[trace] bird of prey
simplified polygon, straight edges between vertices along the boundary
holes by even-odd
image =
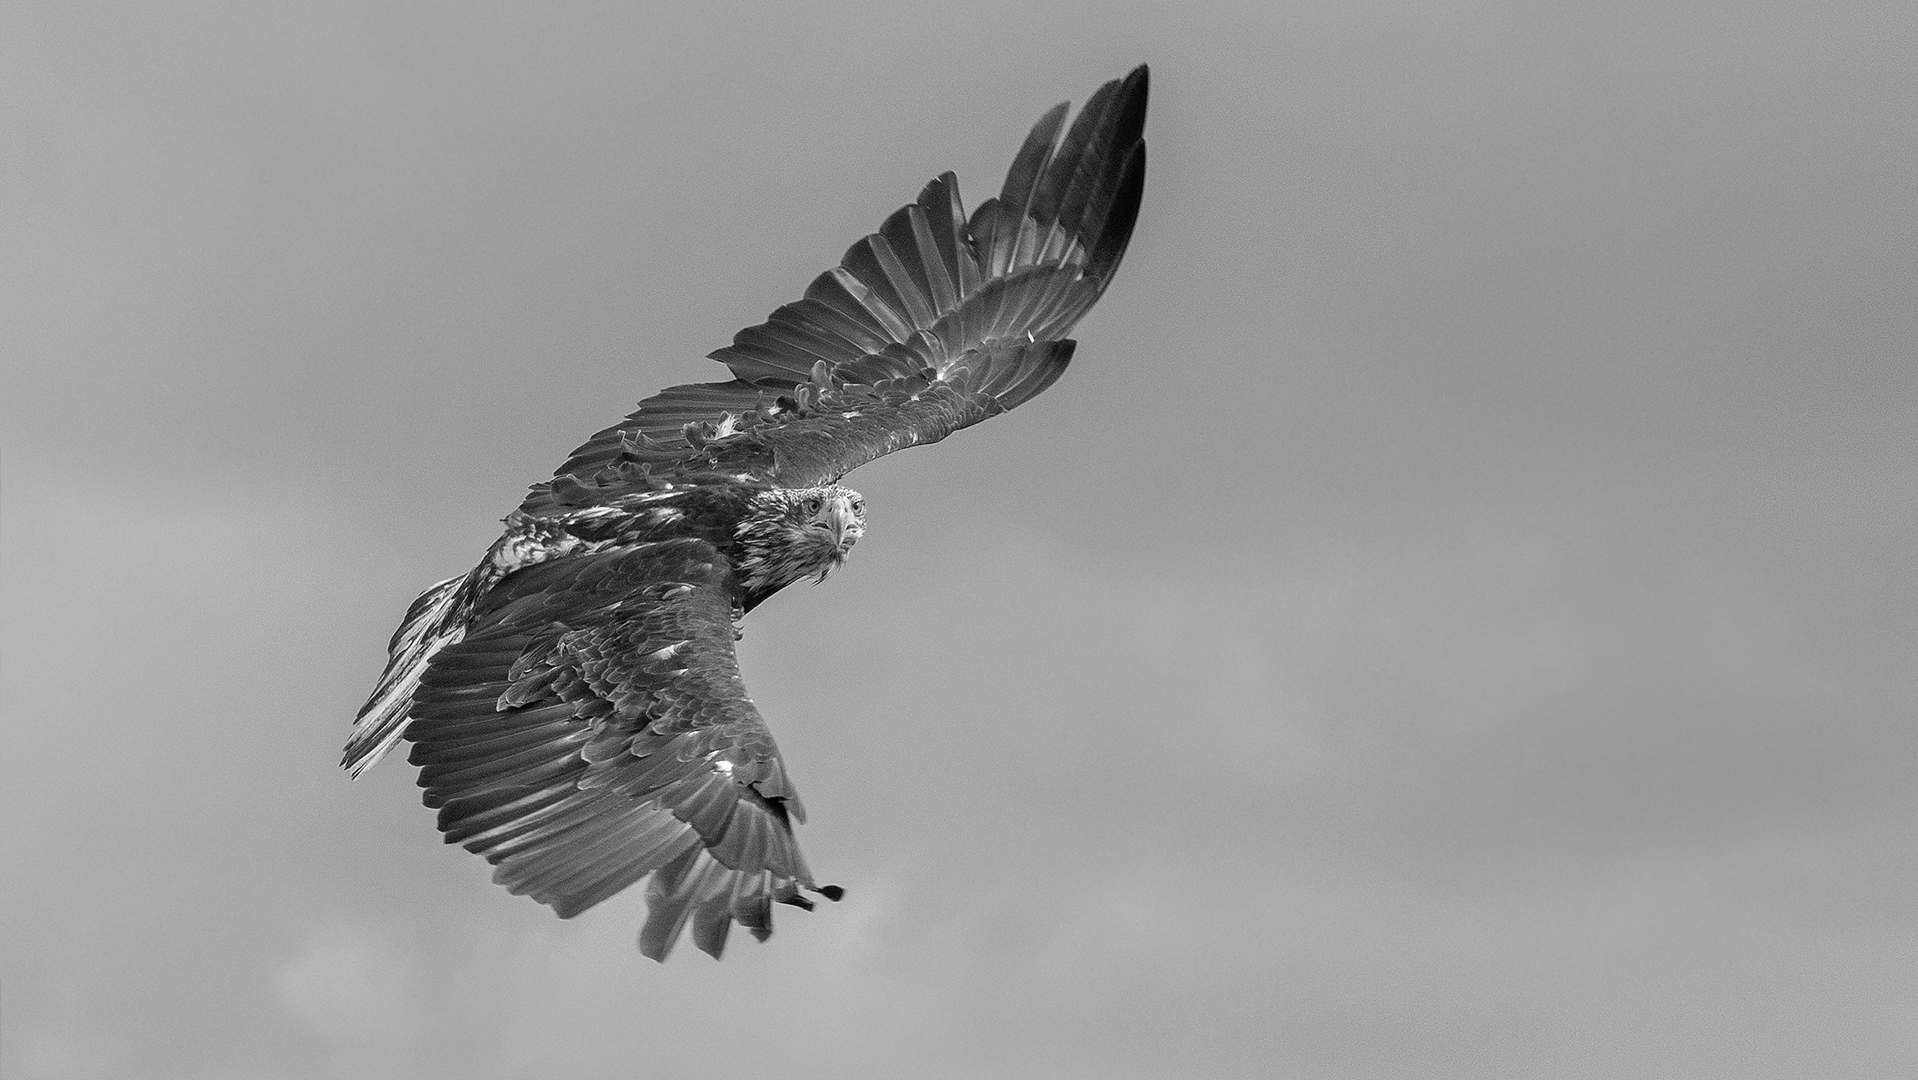
[[[346,745],[343,766],[356,777],[404,737],[443,836],[495,864],[495,881],[572,917],[651,874],[640,952],[663,961],[689,921],[695,945],[717,959],[735,922],[763,941],[770,933],[773,901],[811,908],[806,892],[839,900],[840,888],[817,883],[793,837],[804,811],[771,734],[742,685],[735,653],[738,620],[782,587],[838,568],[867,527],[862,496],[838,483],[847,471],[896,450],[933,441],[1028,401],[1063,374],[1076,344],[1065,336],[1106,289],[1130,239],[1143,191],[1148,70],[1143,66],[1099,89],[1068,128],[1066,102],[1045,113],[1022,144],[1000,193],[966,216],[951,172],[939,176],[791,302],[710,355],[730,368],[731,380],[669,387],[577,448],[549,481],[534,486],[475,569],[430,587],[412,603],[389,647],[389,660]]]

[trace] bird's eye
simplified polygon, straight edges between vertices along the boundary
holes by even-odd
[[[851,508],[856,515],[863,516],[865,505],[863,499],[855,499],[851,504]]]
[[[818,513],[821,508],[822,504],[821,500],[816,497],[809,497],[803,502],[804,510],[807,515],[813,515]]]

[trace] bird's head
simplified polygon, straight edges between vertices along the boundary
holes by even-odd
[[[747,518],[739,524],[737,534],[743,549],[738,570],[748,590],[772,592],[809,575],[821,581],[844,561],[865,530],[864,500],[857,492],[836,484],[810,488],[769,490],[756,495]]]

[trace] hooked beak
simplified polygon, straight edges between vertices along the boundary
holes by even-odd
[[[827,499],[812,519],[811,525],[829,536],[832,545],[814,583],[823,582],[831,571],[844,564],[849,551],[863,533],[863,528],[853,507],[851,498],[833,497]]]
[[[836,549],[834,557],[835,561],[841,561],[857,537],[853,532],[856,522],[849,500],[842,498],[831,498],[823,507],[817,519],[832,535]]]

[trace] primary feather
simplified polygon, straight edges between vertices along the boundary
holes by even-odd
[[[495,880],[570,917],[651,874],[641,952],[662,960],[689,922],[696,945],[717,958],[734,923],[762,939],[770,933],[773,901],[809,907],[806,891],[838,900],[840,889],[815,882],[791,831],[805,816],[770,733],[739,680],[735,621],[786,584],[833,571],[865,531],[863,499],[836,483],[849,469],[905,447],[930,442],[1029,400],[1059,378],[1074,350],[1066,335],[1107,286],[1131,235],[1144,185],[1145,66],[1095,92],[1068,130],[1064,103],[1045,114],[1022,145],[1001,191],[966,217],[952,174],[943,174],[789,303],[715,353],[733,379],[668,388],[576,449],[551,480],[534,486],[485,558],[468,574],[436,584],[414,602],[389,646],[389,661],[348,742],[343,764],[355,777],[405,737],[443,834],[496,865]]]

